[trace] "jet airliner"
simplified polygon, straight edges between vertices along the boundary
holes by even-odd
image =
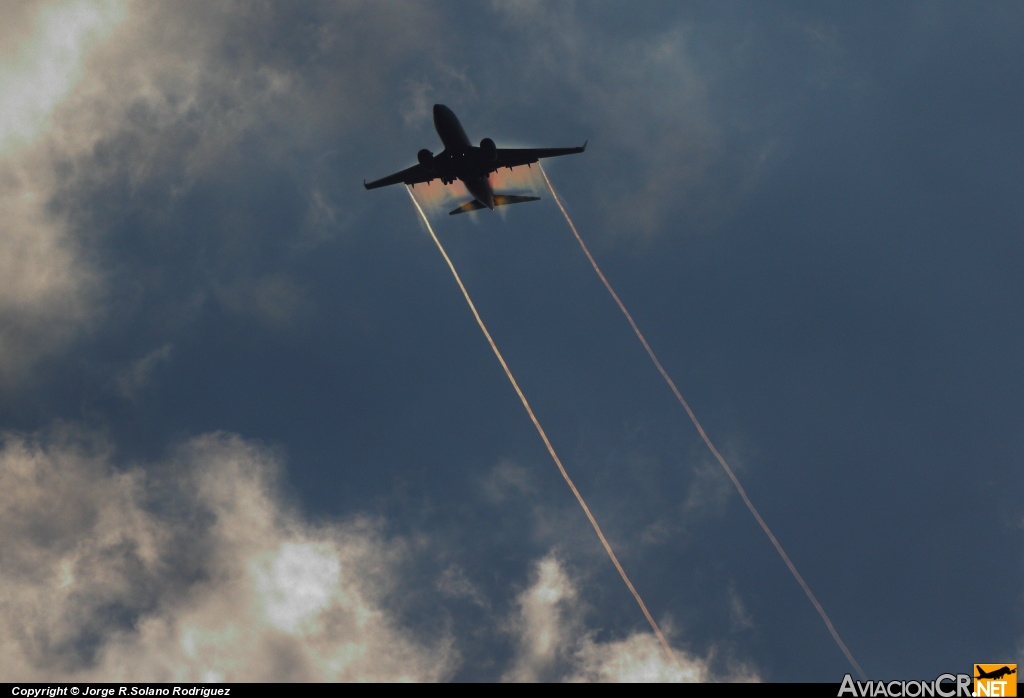
[[[484,138],[477,147],[472,145],[456,115],[446,105],[436,104],[433,109],[434,125],[445,148],[436,156],[428,149],[421,149],[417,155],[418,163],[406,169],[386,177],[364,184],[367,190],[399,183],[414,185],[439,179],[445,184],[451,184],[457,179],[462,181],[474,199],[451,211],[450,215],[486,208],[493,210],[497,206],[539,200],[540,197],[506,195],[493,192],[488,176],[497,170],[536,163],[538,159],[585,152],[586,142],[580,147],[528,149],[497,148],[492,138]]]

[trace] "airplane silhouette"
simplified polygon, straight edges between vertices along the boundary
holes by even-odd
[[[1016,669],[1011,669],[1007,666],[1004,666],[991,672],[986,672],[979,668],[981,666],[975,665],[979,675],[974,678],[983,679],[999,679],[1007,675],[1016,673]]]
[[[396,173],[368,183],[364,181],[364,188],[371,189],[401,183],[413,185],[439,179],[445,184],[450,184],[457,179],[462,181],[474,199],[451,211],[452,215],[479,209],[538,200],[540,197],[496,194],[490,185],[489,175],[497,170],[536,163],[538,159],[585,152],[586,142],[580,147],[528,149],[497,148],[492,138],[484,138],[478,146],[473,146],[455,114],[446,105],[435,104],[433,110],[434,126],[445,148],[436,157],[429,149],[422,149],[417,153],[418,164]]]

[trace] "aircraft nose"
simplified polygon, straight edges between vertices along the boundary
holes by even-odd
[[[442,104],[435,104],[433,108],[433,117],[435,124],[441,123],[443,121],[450,121],[451,119],[452,111],[446,106]]]

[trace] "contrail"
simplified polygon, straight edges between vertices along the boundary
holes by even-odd
[[[664,368],[623,303],[601,270],[582,239],[553,187],[542,166],[538,163],[541,172],[554,200],[560,209],[575,237],[593,268],[627,320],[655,366],[687,414],[704,441],[734,485],[748,509],[769,539],[788,568],[826,625],[828,630],[842,652],[864,681],[868,679],[862,669],[835,629],[831,620],[779,542],[753,504],[734,472],[712,442],[694,413]]]
[[[636,601],[672,661],[678,665],[674,652],[617,558],[591,511],[567,472],[503,357],[478,312],[453,264],[433,230],[426,215],[413,194],[411,188],[406,187],[418,212],[454,277],[481,330],[502,367],[557,467],[579,503],[613,564]]]

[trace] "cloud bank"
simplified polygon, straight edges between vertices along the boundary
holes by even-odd
[[[36,437],[7,434],[0,455],[0,581],[5,591],[0,604],[0,645],[5,657],[4,680],[203,681],[438,681],[450,676],[457,662],[451,639],[442,631],[423,641],[403,626],[397,612],[398,562],[408,556],[403,540],[385,537],[377,523],[362,519],[321,525],[310,524],[285,504],[276,488],[279,460],[264,448],[234,436],[214,433],[188,441],[154,471],[115,468],[111,448],[96,436],[66,428]]]
[[[5,655],[4,679],[20,681],[441,681],[452,677],[460,666],[458,643],[442,626],[425,633],[404,622],[416,546],[401,538],[385,536],[383,522],[362,517],[343,522],[311,522],[288,504],[277,485],[282,463],[272,450],[230,434],[209,434],[187,441],[162,462],[145,467],[118,467],[112,446],[99,435],[66,425],[35,435],[6,433],[0,449],[0,580],[5,592],[0,603],[0,649]],[[667,658],[653,634],[639,631],[621,639],[601,639],[586,624],[587,606],[575,580],[554,552],[536,563],[530,586],[519,593],[507,619],[490,609],[488,634],[507,634],[515,648],[502,677],[507,681],[638,682],[684,682],[757,679],[745,666],[715,673],[710,661],[677,648],[678,665]]]

